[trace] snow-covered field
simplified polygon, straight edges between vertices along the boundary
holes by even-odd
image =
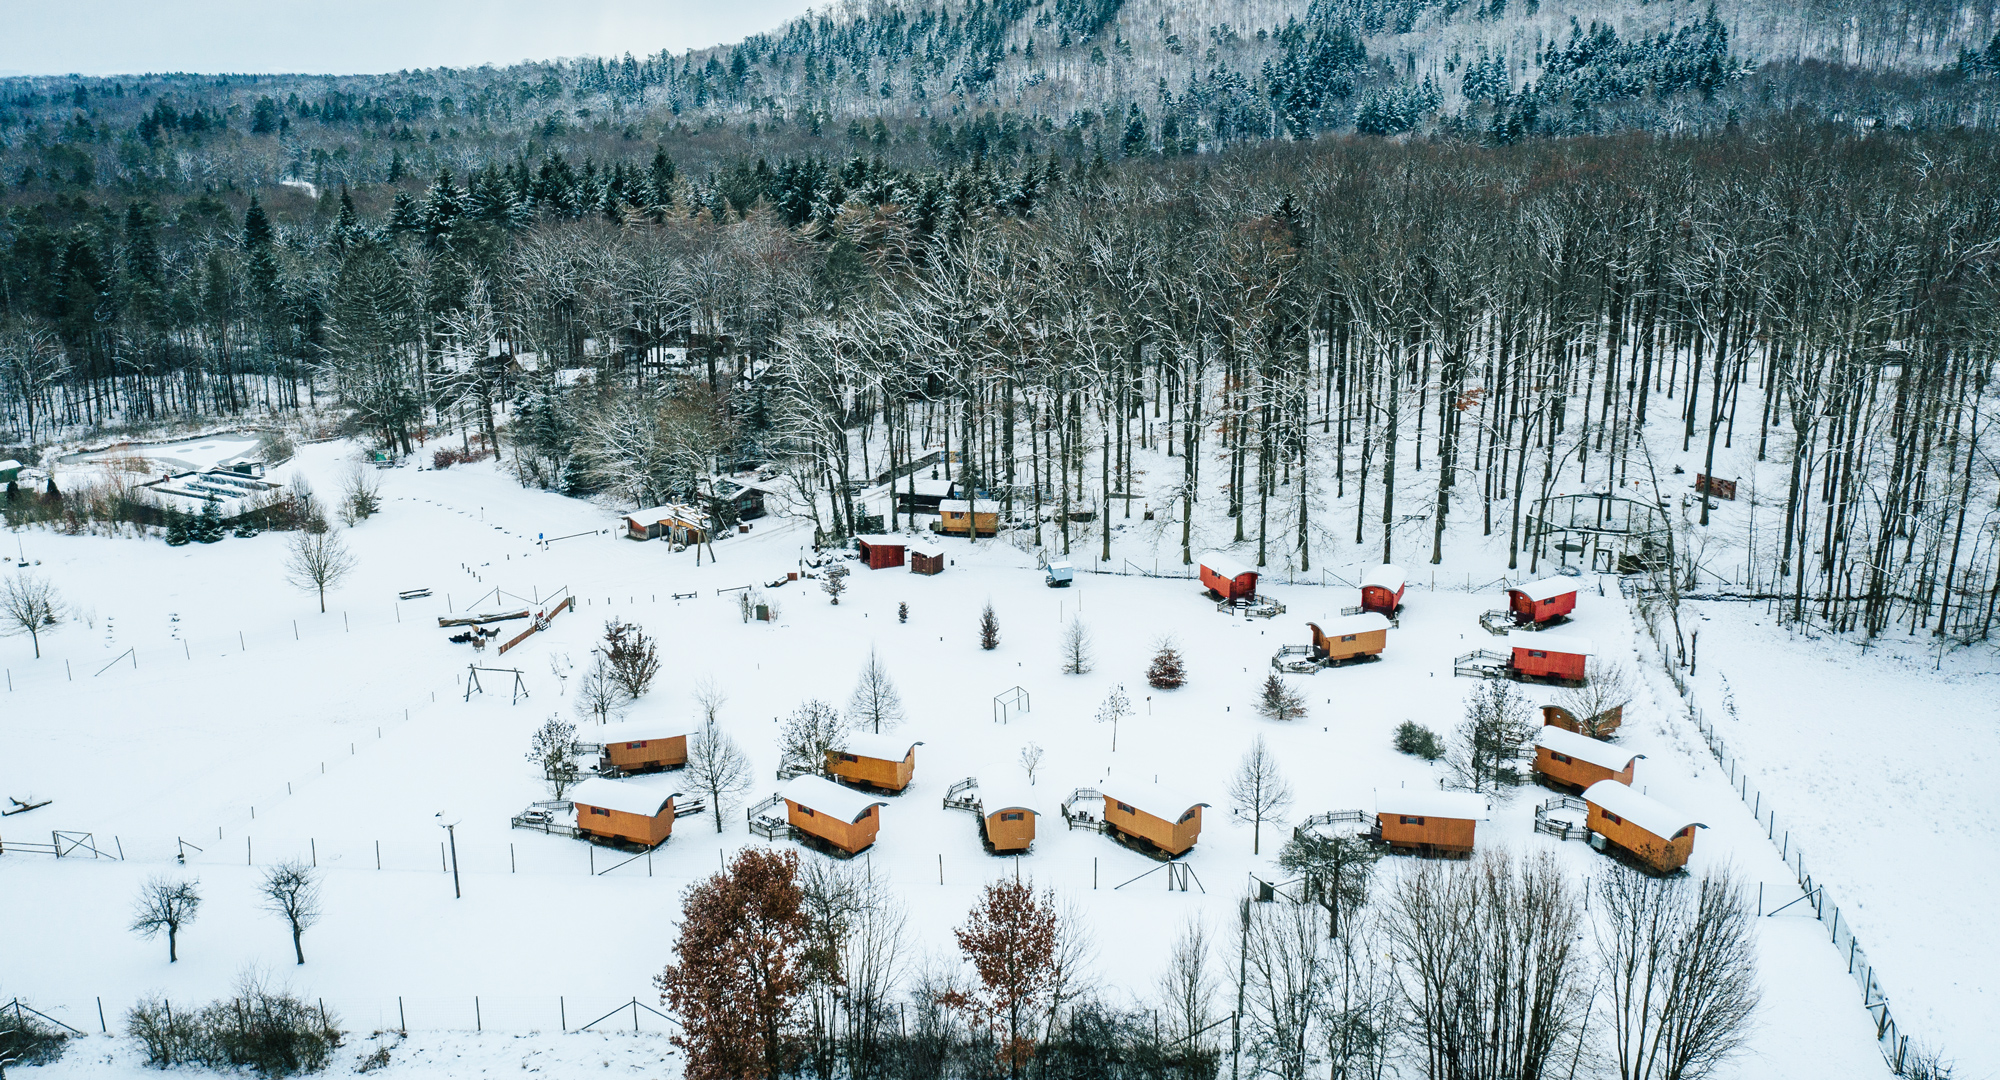
[[[92,1033],[147,992],[206,1001],[253,968],[325,1002],[357,1034],[408,1024],[401,1076],[459,1076],[506,1068],[664,1072],[660,1021],[641,1013],[639,1038],[561,1035],[633,999],[654,1003],[649,978],[667,961],[678,895],[750,838],[741,815],[685,818],[658,852],[606,873],[613,860],[577,842],[508,828],[508,816],[547,792],[524,755],[533,728],[570,705],[550,661],[581,661],[609,617],[637,622],[661,638],[665,673],[629,715],[686,714],[692,682],[711,675],[729,696],[723,720],[755,758],[759,798],[775,787],[777,720],[808,697],[843,705],[869,648],[878,648],[908,707],[907,733],[921,741],[915,785],[889,806],[868,866],[898,885],[920,950],[942,956],[980,885],[1017,867],[982,853],[972,818],[937,801],[955,779],[1011,764],[1028,742],[1044,747],[1040,836],[1018,871],[1078,902],[1094,943],[1097,979],[1114,1000],[1148,995],[1179,925],[1196,917],[1221,930],[1253,872],[1271,879],[1282,832],[1266,830],[1262,856],[1227,811],[1227,778],[1255,734],[1271,741],[1298,793],[1294,815],[1373,806],[1376,789],[1437,784],[1437,767],[1392,752],[1389,733],[1406,718],[1449,730],[1472,683],[1451,677],[1452,656],[1491,643],[1475,619],[1500,596],[1413,585],[1383,662],[1292,678],[1312,706],[1307,719],[1282,726],[1258,718],[1250,704],[1278,645],[1306,641],[1303,622],[1356,602],[1348,588],[1272,584],[1290,611],[1266,623],[1223,616],[1186,580],[1082,574],[1072,590],[1045,590],[1031,557],[1002,542],[948,542],[953,564],[939,577],[856,569],[838,607],[808,581],[765,590],[782,611],[775,624],[743,623],[729,588],[781,579],[810,545],[810,525],[769,518],[715,546],[718,562],[620,538],[613,514],[587,503],[529,490],[482,466],[383,472],[384,513],[345,534],[361,565],[325,612],[283,581],[284,535],[191,546],[25,532],[18,543],[84,615],[45,640],[40,661],[24,639],[0,639],[0,795],[55,801],[0,823],[0,841],[48,841],[51,829],[85,831],[120,860],[0,855],[0,989]],[[1891,978],[1937,981],[1918,1006],[1949,1048],[1970,1062],[1992,1004],[1992,936],[1976,863],[1990,869],[1991,833],[1912,842],[1904,826],[1955,799],[1995,797],[1970,754],[1911,786],[1923,746],[1963,748],[1982,718],[1880,706],[1813,676],[1827,711],[1850,711],[1810,755],[1778,752],[1810,734],[1815,717],[1784,709],[1787,667],[1752,659],[1721,630],[1703,640],[1704,671],[1730,674],[1746,728],[1774,741],[1742,745],[1775,784],[1783,761],[1799,776],[1794,812],[1821,815],[1829,876],[1873,920],[1867,940]],[[1885,1072],[1854,984],[1814,919],[1759,920],[1765,1005],[1752,1044],[1730,1075],[1763,1078],[1877,1077]],[[1643,754],[1637,785],[1705,821],[1691,868],[1729,863],[1774,906],[1799,895],[1792,878],[1656,679],[1628,709],[1622,740]],[[1090,832],[1064,832],[1058,802],[1114,769],[1160,778],[1213,804],[1189,864],[1206,892],[1168,892],[1155,863]],[[489,667],[519,668],[527,700],[514,701],[511,676],[481,675],[484,692],[465,700],[469,647],[447,643],[436,616],[545,596],[568,586],[577,610]],[[126,930],[133,892],[181,855],[209,898],[176,963]],[[306,966],[294,968],[284,925],[256,907],[257,866],[297,854],[326,868],[327,917],[305,937]],[[1633,669],[1644,646],[1612,581],[1587,578],[1575,628]],[[1479,844],[1552,849],[1583,879],[1604,865],[1586,846],[1533,833],[1531,788],[1500,806]],[[140,1075],[131,1050],[92,1037],[42,1076]],[[1179,640],[1191,682],[1171,694],[1146,688],[1143,667],[1163,634]],[[1059,629],[1079,613],[1093,633],[1097,665],[1088,675],[1060,675]],[[323,494],[338,489],[352,446],[308,446],[296,464]],[[1099,701],[1123,683],[1137,709],[1117,733],[1092,721]],[[1018,685],[1032,694],[1032,711],[995,722],[993,696]],[[1002,625],[998,650],[977,648],[976,615],[990,599]],[[454,822],[465,897],[454,899],[440,822]],[[1918,960],[1954,930],[1987,937],[1956,953]],[[1495,576],[1447,562],[1438,581]],[[1936,902],[1919,916],[1907,909],[1912,889]],[[397,591],[422,586],[434,596],[399,604]],[[1890,755],[1917,722],[1926,735]]]

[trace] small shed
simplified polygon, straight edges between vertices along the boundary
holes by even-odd
[[[19,461],[12,459],[0,460],[0,483],[13,482],[17,481],[24,465]]]
[[[988,770],[979,780],[979,796],[983,835],[989,847],[997,854],[1024,854],[1035,840],[1038,812],[1035,808],[1034,789],[1015,780],[1018,769],[1003,767]]]
[[[1424,788],[1376,790],[1376,831],[1379,839],[1395,848],[1429,854],[1466,854],[1473,850],[1477,821],[1489,818],[1490,810],[1486,797],[1475,793],[1449,792]]]
[[[910,572],[933,576],[941,573],[945,566],[945,556],[942,549],[922,543],[908,545]]]
[[[966,535],[969,526],[979,536],[988,537],[997,535],[999,506],[998,501],[983,499],[968,500],[960,499],[942,500],[939,505],[940,519],[939,530],[947,534]]]
[[[1577,636],[1544,632],[1517,632],[1509,633],[1507,640],[1511,653],[1511,666],[1516,673],[1528,678],[1580,683],[1587,678],[1587,658],[1594,650],[1589,640]]]
[[[684,505],[671,504],[637,510],[624,515],[628,538],[641,541],[665,537],[676,543],[703,543],[707,536],[707,516],[698,511]]]
[[[786,802],[788,823],[800,832],[829,844],[851,855],[865,849],[875,841],[880,825],[879,809],[885,802],[817,776],[802,775],[789,780],[778,794]]]
[[[1577,595],[1577,578],[1555,577],[1526,583],[1508,590],[1509,610],[1516,624],[1537,624],[1549,622],[1574,612]]]
[[[1228,602],[1250,599],[1255,596],[1258,576],[1256,571],[1230,556],[1220,552],[1208,552],[1198,559],[1199,578],[1202,585],[1219,599]]]
[[[688,756],[688,738],[697,729],[685,720],[631,720],[581,731],[584,741],[595,741],[602,745],[601,767],[624,773],[646,772],[685,766]]]
[[[1389,620],[1383,613],[1370,612],[1327,619],[1320,623],[1307,623],[1311,630],[1314,659],[1334,663],[1378,655],[1385,649]]]
[[[874,535],[857,537],[858,553],[863,564],[872,570],[903,566],[905,561],[905,544],[901,537]]]
[[[1704,824],[1614,779],[1598,781],[1585,790],[1583,797],[1587,805],[1587,827],[1604,838],[1607,843],[1625,850],[1656,873],[1670,873],[1683,867],[1691,855],[1695,828],[1708,828]]]
[[[889,735],[872,733],[855,733],[846,736],[837,749],[829,749],[825,755],[828,774],[846,782],[893,792],[903,791],[912,780],[915,766],[914,751],[921,741]]]
[[[1361,607],[1364,612],[1377,612],[1392,618],[1400,608],[1406,588],[1405,572],[1398,566],[1385,564],[1372,567],[1361,578]]]
[[[1202,810],[1207,804],[1149,779],[1114,776],[1098,786],[1104,801],[1104,824],[1120,835],[1154,847],[1171,857],[1180,855],[1194,846],[1198,839],[1202,820]]]
[[[1045,571],[1045,582],[1048,587],[1055,588],[1065,588],[1070,586],[1074,580],[1075,571],[1073,565],[1065,560],[1058,560],[1048,564]]]
[[[1555,726],[1544,726],[1538,734],[1533,767],[1536,774],[1556,786],[1583,790],[1602,780],[1615,780],[1629,786],[1633,780],[1636,761],[1644,756],[1599,740]]]
[[[676,815],[674,801],[680,794],[668,786],[591,777],[572,788],[568,794],[575,809],[577,830],[589,838],[627,842],[654,848],[669,838]]]

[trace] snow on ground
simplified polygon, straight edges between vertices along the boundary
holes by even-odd
[[[912,954],[950,955],[950,934],[984,882],[1017,869],[980,851],[974,819],[937,802],[955,779],[1011,764],[1030,741],[1045,747],[1039,837],[1018,871],[1078,902],[1095,945],[1098,977],[1115,1000],[1148,995],[1179,925],[1196,917],[1221,930],[1253,871],[1271,879],[1282,831],[1266,829],[1261,856],[1227,810],[1227,778],[1254,735],[1271,741],[1297,790],[1296,814],[1373,806],[1376,789],[1437,785],[1438,768],[1391,752],[1390,731],[1406,718],[1448,731],[1473,683],[1451,677],[1452,656],[1493,643],[1475,620],[1499,595],[1414,586],[1382,662],[1292,678],[1312,705],[1305,721],[1273,725],[1249,709],[1277,646],[1307,640],[1303,622],[1356,601],[1349,589],[1273,584],[1290,611],[1266,623],[1219,614],[1190,581],[1081,573],[1071,590],[1046,590],[1030,556],[1002,542],[946,542],[952,564],[938,577],[857,568],[838,607],[809,580],[765,590],[781,609],[775,624],[742,623],[731,588],[781,579],[811,543],[809,524],[768,519],[715,545],[720,562],[618,537],[611,512],[535,490],[486,466],[383,472],[384,513],[345,534],[361,565],[320,614],[315,600],[283,584],[284,535],[186,546],[29,532],[19,542],[87,616],[51,636],[37,661],[23,638],[0,641],[9,686],[0,715],[0,795],[55,799],[51,806],[0,821],[0,841],[47,840],[49,829],[83,830],[123,861],[4,855],[0,925],[38,927],[0,942],[0,986],[91,1032],[149,992],[205,1001],[254,968],[324,1001],[357,1033],[407,1024],[423,1054],[496,1068],[532,1051],[565,1068],[609,1049],[558,1034],[632,999],[653,1002],[650,978],[668,958],[678,895],[749,839],[741,814],[683,819],[663,849],[614,870],[608,851],[508,827],[508,816],[547,793],[523,755],[533,728],[569,706],[551,661],[581,663],[607,617],[637,621],[661,638],[666,671],[630,715],[687,712],[693,680],[711,674],[729,696],[723,719],[755,758],[758,798],[775,788],[777,720],[808,696],[843,705],[869,648],[878,648],[908,707],[907,733],[921,740],[915,785],[890,805],[867,867],[895,882],[911,911]],[[1766,1008],[1736,1077],[1863,1077],[1884,1073],[1852,981],[1810,917],[1760,920]],[[1706,821],[1692,869],[1727,863],[1768,898],[1797,896],[1791,877],[1677,712],[1679,702],[1650,689],[1629,709],[1624,741],[1643,754],[1638,785]],[[1090,832],[1064,832],[1058,802],[1115,768],[1165,781],[1212,803],[1190,865],[1205,892],[1168,892],[1157,864]],[[510,676],[480,675],[484,692],[464,700],[469,647],[447,643],[435,617],[545,597],[566,585],[579,608],[489,667],[518,667],[529,698],[513,702]],[[308,964],[294,968],[282,924],[256,908],[257,866],[295,855],[327,868],[327,917],[304,938]],[[145,877],[170,870],[199,876],[208,902],[170,967],[162,945],[126,933],[130,899]],[[1513,796],[1480,831],[1480,844],[1552,850],[1583,879],[1605,866],[1586,846],[1534,834],[1535,788]],[[1575,626],[1633,668],[1639,643],[1613,582],[1587,578]],[[1144,666],[1161,634],[1179,639],[1191,683],[1168,694],[1144,686]],[[1097,667],[1086,676],[1059,675],[1060,628],[1080,614],[1093,633]],[[303,449],[297,465],[321,491],[336,491],[353,449],[328,443]],[[1137,711],[1113,734],[1091,717],[1112,686],[1124,684]],[[92,1054],[130,1061],[93,1038],[47,1076],[91,1075]],[[1032,711],[996,723],[992,697],[1018,684],[1032,694]],[[990,599],[1002,627],[997,651],[976,648],[976,614]],[[455,822],[464,898],[455,900],[440,822]],[[1491,566],[1445,564],[1439,580],[1490,580]],[[434,596],[399,604],[397,591],[422,586]],[[634,1045],[617,1044],[621,1064],[646,1057]],[[479,1027],[488,1037],[416,1033]]]

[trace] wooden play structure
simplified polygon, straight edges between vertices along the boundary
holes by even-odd
[[[1571,686],[1582,686],[1588,677],[1587,658],[1594,650],[1589,641],[1580,637],[1545,632],[1539,633],[1517,632],[1508,636],[1507,651],[1479,650],[1454,658],[1454,674],[1462,677],[1497,678]]]
[[[995,769],[986,778],[968,777],[952,785],[942,801],[943,808],[965,810],[978,818],[982,844],[989,853],[997,855],[1025,854],[1034,842],[1038,817],[1031,788],[1013,781],[1010,769]]]
[[[1588,828],[1595,836],[1590,843],[1602,851],[1608,846],[1618,848],[1656,875],[1679,871],[1691,856],[1695,829],[1708,827],[1686,815],[1613,778],[1592,784],[1582,795],[1588,809]]]
[[[919,740],[872,733],[854,733],[846,736],[839,747],[827,750],[825,764],[828,775],[844,783],[895,793],[903,791],[913,779],[915,763],[915,747],[923,744]]]
[[[1491,816],[1486,796],[1474,793],[1440,791],[1427,788],[1376,790],[1375,825],[1370,837],[1397,850],[1428,855],[1461,856],[1473,851],[1477,822]]]
[[[788,781],[775,797],[786,805],[786,822],[797,837],[850,856],[874,844],[880,825],[880,809],[887,803],[820,777],[805,774]],[[754,820],[757,808],[750,811]]]
[[[1151,857],[1169,859],[1180,857],[1196,844],[1200,832],[1203,808],[1208,805],[1153,781],[1115,776],[1106,780],[1099,789],[1079,788],[1062,805],[1062,813],[1069,828],[1093,828]]]
[[[678,768],[685,766],[688,756],[688,739],[696,730],[689,721],[653,719],[628,721],[585,729],[578,733],[585,739],[586,751],[594,745],[599,755],[598,774],[613,777]]]
[[[1615,780],[1629,786],[1633,781],[1636,761],[1645,756],[1559,727],[1544,726],[1537,735],[1533,771],[1544,783],[1559,789],[1581,791],[1602,780]]]
[[[635,844],[648,848],[656,847],[670,838],[676,814],[675,801],[679,794],[671,788],[591,777],[573,787],[568,795],[575,808],[576,830],[584,837],[596,841]]]
[[[860,561],[870,569],[880,569],[903,566],[905,561],[905,543],[900,537],[878,536],[857,536],[857,548]]]

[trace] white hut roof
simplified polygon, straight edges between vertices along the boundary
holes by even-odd
[[[906,547],[909,554],[927,557],[936,557],[943,554],[942,547],[927,541],[909,542]]]
[[[879,534],[877,535],[861,535],[856,537],[857,543],[863,543],[873,546],[898,547],[906,547],[907,543],[904,538],[895,535]]]
[[[1644,755],[1559,727],[1545,725],[1537,736],[1536,745],[1581,761],[1615,771],[1621,771],[1634,760]]]
[[[895,735],[860,732],[846,735],[837,748],[851,754],[874,759],[898,762],[903,761],[921,741]]]
[[[22,463],[14,459],[8,459],[4,460],[0,460],[0,471],[23,468]]]
[[[1393,591],[1402,589],[1406,583],[1406,577],[1402,568],[1394,565],[1385,564],[1372,567],[1361,577],[1362,587],[1375,586],[1385,588]]]
[[[1683,812],[1674,809],[1616,780],[1602,780],[1590,786],[1583,794],[1586,802],[1612,813],[1663,840],[1671,839],[1687,826],[1708,827]]]
[[[700,512],[687,506],[679,504],[669,504],[658,506],[638,509],[623,515],[629,520],[648,525],[658,524],[671,519],[694,520],[700,516]]]
[[[1224,553],[1211,551],[1202,555],[1199,560],[1199,565],[1217,574],[1232,579],[1246,573],[1256,573],[1254,569]]]
[[[1521,593],[1534,602],[1541,603],[1562,595],[1578,592],[1577,579],[1562,577],[1552,577],[1524,583],[1513,587],[1508,591]]]
[[[1507,636],[1507,643],[1510,648],[1520,648],[1546,652],[1589,655],[1595,655],[1592,643],[1588,638],[1577,635],[1543,631],[1512,631]]]
[[[1097,785],[1102,794],[1169,822],[1177,822],[1191,808],[1209,804],[1171,786],[1153,781],[1149,776],[1114,776]]]
[[[978,795],[983,814],[989,815],[1006,810],[1021,810],[1037,814],[1038,790],[1019,779],[1020,771],[1018,766],[1000,765],[984,771],[978,776]]]
[[[691,735],[701,729],[693,720],[660,718],[632,720],[580,729],[577,735],[584,740],[607,744],[639,741],[662,740]]]
[[[1318,624],[1323,635],[1335,637],[1390,629],[1391,625],[1387,617],[1378,612],[1365,612],[1356,614],[1318,620]]]
[[[860,792],[817,776],[808,774],[796,777],[787,782],[779,792],[781,797],[817,813],[839,818],[851,824],[857,821],[873,806],[887,804],[884,800],[872,798]]]
[[[1453,792],[1421,788],[1375,789],[1377,813],[1463,820],[1485,820],[1490,816],[1487,797],[1475,793]]]
[[[966,513],[968,502],[962,499],[947,499],[940,502],[940,511],[955,513]],[[975,513],[997,513],[999,509],[999,504],[996,500],[980,499],[971,502]]]
[[[915,494],[926,496],[934,496],[942,498],[950,494],[954,485],[952,481],[937,479],[918,479],[913,482]],[[892,481],[891,488],[895,486]]]
[[[670,785],[640,781],[622,781],[595,777],[585,780],[570,790],[570,799],[574,803],[649,817],[656,817],[668,802],[680,794]]]

